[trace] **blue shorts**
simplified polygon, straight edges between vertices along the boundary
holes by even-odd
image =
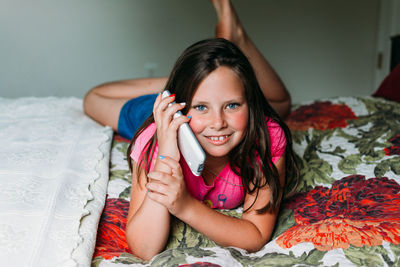
[[[132,139],[134,135],[139,128],[147,118],[151,115],[153,108],[154,103],[157,96],[157,94],[149,94],[151,95],[146,95],[131,99],[125,103],[121,109],[118,121],[118,133],[123,137],[128,139]]]

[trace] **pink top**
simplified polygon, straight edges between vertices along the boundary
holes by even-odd
[[[214,180],[212,185],[206,185],[202,177],[203,176],[194,176],[183,157],[181,156],[180,162],[185,180],[186,186],[191,195],[213,208],[224,209],[230,209],[235,208],[244,202],[244,191],[241,178],[232,171],[228,162],[227,164]],[[268,128],[271,139],[271,153],[273,163],[276,163],[283,154],[286,146],[286,139],[283,131],[277,123],[266,118],[266,124]],[[138,162],[141,154],[146,144],[154,134],[156,129],[155,123],[152,123],[139,135],[131,152],[131,158],[137,162]],[[154,167],[154,163],[158,154],[158,145],[156,144],[152,160],[150,166],[150,172]]]

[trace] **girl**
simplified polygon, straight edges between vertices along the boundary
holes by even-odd
[[[234,246],[255,252],[263,247],[270,238],[282,198],[285,178],[295,173],[296,168],[291,147],[291,138],[288,129],[271,105],[283,115],[289,112],[290,99],[279,78],[258,51],[241,29],[239,34],[234,34],[244,47],[250,62],[236,45],[222,38],[204,40],[189,47],[177,61],[168,80],[159,79],[151,80],[153,86],[167,89],[173,94],[163,100],[159,94],[155,99],[152,113],[132,139],[128,154],[132,175],[132,193],[126,231],[128,245],[136,256],[148,260],[163,250],[168,239],[172,214],[222,246]],[[202,176],[194,176],[181,156],[177,143],[177,130],[183,122],[188,122],[207,156]],[[85,110],[100,121],[119,130],[129,128],[131,133],[135,126],[124,116],[130,114],[129,109],[146,100],[153,104],[154,96],[146,96],[127,101],[120,100],[121,95],[115,92],[115,107],[120,108],[118,126],[112,118],[109,123],[95,112],[96,102],[101,106],[101,91],[110,84],[91,91],[85,98]],[[240,25],[230,1],[213,1],[220,19],[216,32],[226,32],[226,24],[236,30]],[[244,212],[240,219],[224,215],[214,209],[234,208],[243,204]],[[145,83],[145,79],[126,82],[131,86]],[[179,110],[188,116],[173,118],[173,114]],[[135,96],[144,95],[143,90]],[[270,105],[264,95],[269,97]],[[263,84],[262,90],[259,82]]]
[[[251,65],[244,54],[232,43],[224,39],[217,38],[201,41],[189,47],[178,60],[173,69],[165,88],[174,94],[164,99],[158,94],[154,104],[153,113],[140,128],[132,140],[128,154],[132,159],[132,193],[126,231],[126,235],[129,246],[136,255],[148,260],[161,251],[165,245],[169,236],[171,215],[180,219],[222,246],[235,246],[251,251],[256,251],[263,247],[271,235],[282,198],[287,170],[291,173],[295,168],[289,130],[264,98]],[[202,176],[198,177],[194,176],[181,156],[177,144],[177,130],[183,122],[188,122],[207,156]],[[243,203],[244,212],[242,218],[238,219],[227,216],[213,209],[235,208]],[[172,117],[179,110],[188,116]]]

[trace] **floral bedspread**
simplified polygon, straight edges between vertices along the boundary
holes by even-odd
[[[96,248],[92,263],[95,266],[198,266],[400,266],[400,104],[371,97],[343,97],[311,102],[295,107],[287,121],[293,136],[295,150],[301,170],[301,180],[297,194],[289,199],[283,204],[272,239],[262,250],[256,253],[249,253],[233,247],[222,248],[178,219],[174,221],[171,235],[166,250],[147,262],[141,261],[130,252],[125,240],[124,233],[130,198],[130,175],[126,162],[125,153],[128,145],[127,141],[115,135],[111,157],[111,173],[106,204],[99,226]],[[242,208],[223,212],[234,216],[241,216]]]

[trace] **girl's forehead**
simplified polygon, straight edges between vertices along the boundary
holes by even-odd
[[[195,92],[193,96],[194,101],[202,99],[214,99],[214,100],[230,98],[241,98],[245,97],[245,90],[242,81],[236,73],[232,69],[223,66],[218,68],[209,74],[200,84]]]

